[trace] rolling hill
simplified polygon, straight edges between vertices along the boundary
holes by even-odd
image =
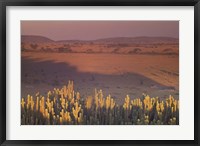
[[[21,42],[24,43],[51,43],[56,42],[48,38],[43,36],[33,35],[22,35],[21,38]]]
[[[179,39],[175,38],[167,37],[148,37],[144,36],[138,37],[121,37],[105,38],[93,40],[63,40],[55,41],[46,37],[42,36],[30,35],[22,35],[21,38],[21,44],[22,51],[47,52],[69,53],[104,53],[125,54],[148,54],[171,55],[175,55],[179,54]]]

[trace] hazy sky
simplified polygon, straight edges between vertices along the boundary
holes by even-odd
[[[21,34],[24,35],[38,35],[45,36],[51,39],[56,40],[70,40],[74,39],[83,40],[92,40],[101,38],[118,37],[125,37],[148,36],[163,36],[179,38],[179,21],[21,21]]]

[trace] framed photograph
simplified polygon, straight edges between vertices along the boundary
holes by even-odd
[[[1,71],[0,86],[1,105],[0,130],[1,145],[55,145],[87,145],[91,144],[106,145],[112,144],[119,145],[147,145],[151,144],[168,145],[199,145],[199,97],[198,89],[199,83],[198,79],[199,61],[199,28],[200,4],[199,0],[172,0],[126,0],[122,1],[118,0],[109,1],[103,0],[94,1],[90,0],[32,0],[28,1],[22,0],[2,0],[0,4],[1,38],[0,67]]]

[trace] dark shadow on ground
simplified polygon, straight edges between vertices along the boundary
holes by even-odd
[[[127,73],[120,75],[106,75],[94,73],[80,72],[75,67],[70,65],[66,63],[56,63],[53,61],[41,61],[39,62],[36,60],[25,58],[23,57],[21,61],[21,82],[22,80],[21,91],[22,97],[24,97],[28,94],[34,94],[39,91],[42,94],[46,94],[50,90],[54,88],[60,88],[68,83],[68,80],[74,80],[74,87],[75,91],[79,91],[83,97],[91,95],[94,95],[94,89],[102,89],[105,96],[109,94],[116,99],[117,103],[123,103],[122,99],[128,94],[132,98],[141,97],[143,92],[151,96],[158,96],[162,98],[172,95],[178,98],[178,91],[173,87],[169,86],[165,86],[146,77],[138,74],[132,73]]]

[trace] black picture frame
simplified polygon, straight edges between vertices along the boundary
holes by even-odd
[[[32,145],[110,145],[108,144],[115,145],[142,145],[140,146],[149,145],[162,145],[160,146],[171,145],[181,146],[183,145],[192,146],[200,144],[200,138],[199,133],[200,127],[199,122],[200,114],[199,110],[200,100],[198,99],[200,89],[198,91],[199,83],[199,79],[198,75],[199,73],[200,55],[200,51],[197,49],[200,49],[200,28],[199,30],[200,24],[200,0],[0,0],[0,45],[1,45],[0,50],[0,143],[2,146],[11,145],[9,146],[27,145],[31,146]],[[120,140],[119,141],[105,140],[79,140],[75,141],[69,140],[61,140],[63,141],[55,140],[50,141],[46,140],[7,140],[6,137],[6,76],[6,6],[103,6],[163,6],[194,6],[194,51],[194,75],[195,79],[194,80],[194,118],[194,140],[133,140],[128,140],[124,141]]]

